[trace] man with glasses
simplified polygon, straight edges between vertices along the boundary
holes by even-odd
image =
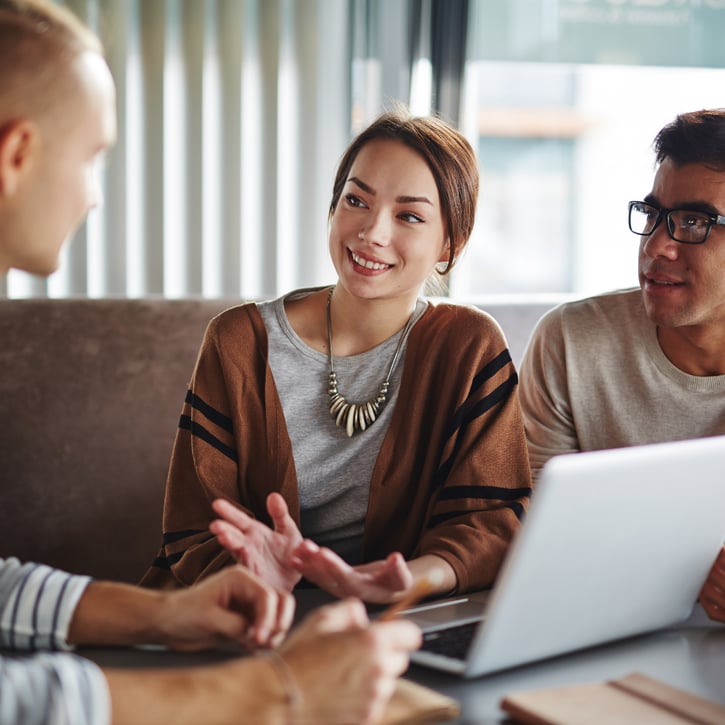
[[[682,114],[658,133],[653,144],[658,165],[651,192],[641,201],[629,202],[629,229],[639,236],[639,288],[609,293],[560,305],[543,317],[535,329],[521,366],[520,390],[532,467],[535,477],[549,457],[568,452],[594,450],[725,434],[725,108]],[[711,618],[725,621],[725,553],[723,549],[701,594],[701,602]]]

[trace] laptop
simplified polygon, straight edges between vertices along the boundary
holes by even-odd
[[[492,591],[422,604],[403,614],[424,628],[424,647],[411,655],[416,663],[468,677],[474,677],[675,624],[688,618],[701,588],[725,538],[725,436],[645,445],[629,448],[561,455],[551,459],[543,468],[522,527],[513,542]],[[460,652],[449,651],[449,640],[464,639]]]

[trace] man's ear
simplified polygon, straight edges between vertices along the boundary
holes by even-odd
[[[32,121],[24,119],[11,122],[0,129],[0,194],[7,196],[13,194],[22,176],[29,169],[38,144],[39,132],[37,125]]]

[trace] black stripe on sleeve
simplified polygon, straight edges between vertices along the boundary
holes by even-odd
[[[34,651],[36,648],[36,641],[38,633],[38,628],[39,612],[44,591],[47,583],[53,573],[53,569],[49,569],[45,574],[34,603],[32,617],[32,634],[29,643],[29,649]]]
[[[172,564],[173,564],[180,560],[183,555],[183,552],[179,552],[179,553],[168,556],[159,556],[154,559],[151,566],[161,569],[170,570]]]
[[[178,562],[184,555],[186,551],[183,551],[168,555],[156,557],[152,563],[153,567],[170,570],[172,565]]]
[[[474,390],[481,386],[487,380],[512,361],[509,350],[506,348],[482,368],[480,372],[476,374],[473,381],[472,388]]]
[[[456,500],[469,498],[475,498],[489,500],[495,500],[510,501],[530,496],[532,491],[530,487],[509,488],[494,486],[474,486],[452,486],[442,489],[438,498],[440,500]]]
[[[195,409],[202,413],[207,419],[231,434],[233,433],[233,424],[231,418],[221,413],[207,403],[197,395],[190,390],[188,390],[186,395],[185,402]]]
[[[467,516],[478,511],[472,510],[462,510],[456,511],[447,512],[432,516],[428,523],[428,528],[433,528],[451,519],[461,516]],[[523,519],[524,511],[524,507],[519,501],[506,503],[502,508],[507,508],[511,509],[519,520]]]
[[[186,538],[200,534],[207,533],[206,530],[195,530],[172,531],[163,534],[163,544],[166,545],[180,540]],[[210,535],[208,538],[212,538]]]
[[[186,550],[171,554],[158,556],[153,560],[152,565],[154,567],[168,570],[184,556]],[[164,545],[180,540],[184,538],[204,532],[199,530],[185,530],[187,531],[171,532],[164,534]],[[196,544],[202,544],[214,538],[214,534],[210,534]]]
[[[224,444],[209,431],[201,425],[195,422],[187,415],[181,415],[179,423],[179,428],[189,430],[192,435],[201,439],[216,449],[235,463],[239,462],[236,450]]]
[[[518,381],[515,371],[511,376],[487,396],[473,407],[464,418],[463,413],[465,404],[457,411],[452,420],[447,438],[451,437],[461,428],[476,418],[481,416],[510,396]],[[443,485],[458,454],[459,443],[457,443],[449,458],[441,464],[433,479],[432,490],[439,488]]]
[[[447,434],[448,439],[463,425],[464,420],[469,421],[483,414],[492,407],[509,396],[518,382],[518,376],[515,371],[502,383],[494,390],[468,409],[470,405],[469,401],[473,393],[477,391],[498,369],[491,370],[493,363],[489,363],[475,378],[468,397],[452,417]],[[489,370],[489,374],[483,375],[485,370]],[[497,361],[501,356],[496,357]]]
[[[507,380],[473,406],[465,417],[467,422],[472,420],[484,414],[493,407],[509,397],[516,386],[518,382],[518,375],[514,372]]]
[[[51,635],[51,650],[59,650],[59,645],[56,636],[58,621],[63,600],[65,596],[66,590],[71,580],[71,576],[67,576],[64,581],[55,603],[50,635]]]
[[[16,646],[15,634],[18,629],[17,621],[19,616],[20,606],[23,597],[23,593],[27,583],[37,566],[35,565],[28,570],[18,588],[14,604],[10,622],[9,641],[9,649],[14,650]]]

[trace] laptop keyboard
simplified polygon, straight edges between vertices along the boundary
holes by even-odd
[[[440,630],[424,633],[423,638],[422,650],[460,660],[465,660],[473,638],[480,623],[476,621]]]

